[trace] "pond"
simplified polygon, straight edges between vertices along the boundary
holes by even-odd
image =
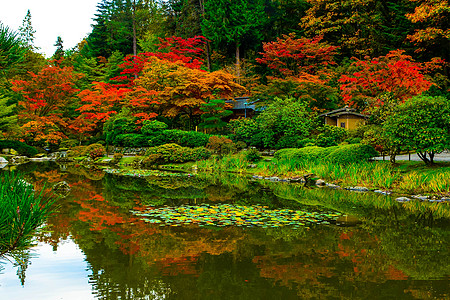
[[[37,187],[50,186],[64,180],[72,186],[70,193],[58,199],[58,211],[48,219],[46,230],[38,234],[34,248],[17,252],[0,261],[0,294],[2,299],[393,299],[449,299],[450,235],[448,206],[437,204],[397,203],[387,196],[317,188],[306,188],[299,184],[275,183],[231,175],[213,176],[170,173],[147,176],[121,176],[102,171],[46,163],[19,166],[26,179]]]

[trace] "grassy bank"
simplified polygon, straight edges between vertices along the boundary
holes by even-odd
[[[267,177],[272,176],[277,176],[281,178],[291,178],[308,173],[312,173],[328,182],[344,186],[364,186],[369,188],[389,190],[394,192],[412,194],[430,194],[449,195],[450,187],[450,163],[437,163],[432,166],[426,166],[420,162],[401,162],[393,166],[389,162],[377,161],[366,161],[358,163],[343,164],[313,160],[278,159],[264,160],[255,163],[247,161],[244,154],[238,154],[197,162],[198,171],[207,171],[232,172],[244,174],[253,174]]]

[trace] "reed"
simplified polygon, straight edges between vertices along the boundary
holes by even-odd
[[[32,185],[26,182],[22,177],[12,173],[1,172],[0,175],[0,256],[15,249],[19,249],[29,246],[33,235],[37,228],[43,224],[47,217],[52,211],[53,199],[43,195],[43,191],[36,193]]]

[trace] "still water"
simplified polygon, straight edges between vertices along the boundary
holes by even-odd
[[[74,166],[60,167],[54,164],[30,164],[20,167],[27,180],[39,188],[45,185],[47,189],[57,182],[66,181],[71,187],[71,192],[58,198],[58,211],[49,218],[46,229],[37,236],[35,246],[0,260],[0,299],[395,299],[448,299],[450,295],[450,247],[449,208],[447,204],[397,203],[389,197],[372,194],[303,187],[297,184],[273,183],[226,175],[213,177],[176,175],[136,177],[114,175],[98,170],[88,170]],[[187,209],[214,212],[198,224],[192,215],[174,217],[173,210]],[[154,211],[159,209],[166,215],[151,222],[135,211]],[[220,219],[217,207],[238,210],[232,222],[220,213]],[[262,210],[268,214],[264,222],[258,223]],[[286,211],[291,213],[293,220],[286,220]],[[298,219],[299,212],[309,219]]]

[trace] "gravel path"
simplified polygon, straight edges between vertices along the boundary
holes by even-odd
[[[450,161],[450,151],[446,151],[435,155],[434,161]],[[409,155],[407,154],[405,155],[397,155],[396,158],[397,161],[408,161],[409,159]],[[410,160],[413,161],[421,161],[417,154],[411,154],[410,156]],[[377,157],[374,159],[379,160],[383,160],[383,157]],[[389,160],[389,156],[385,156],[384,160]]]

